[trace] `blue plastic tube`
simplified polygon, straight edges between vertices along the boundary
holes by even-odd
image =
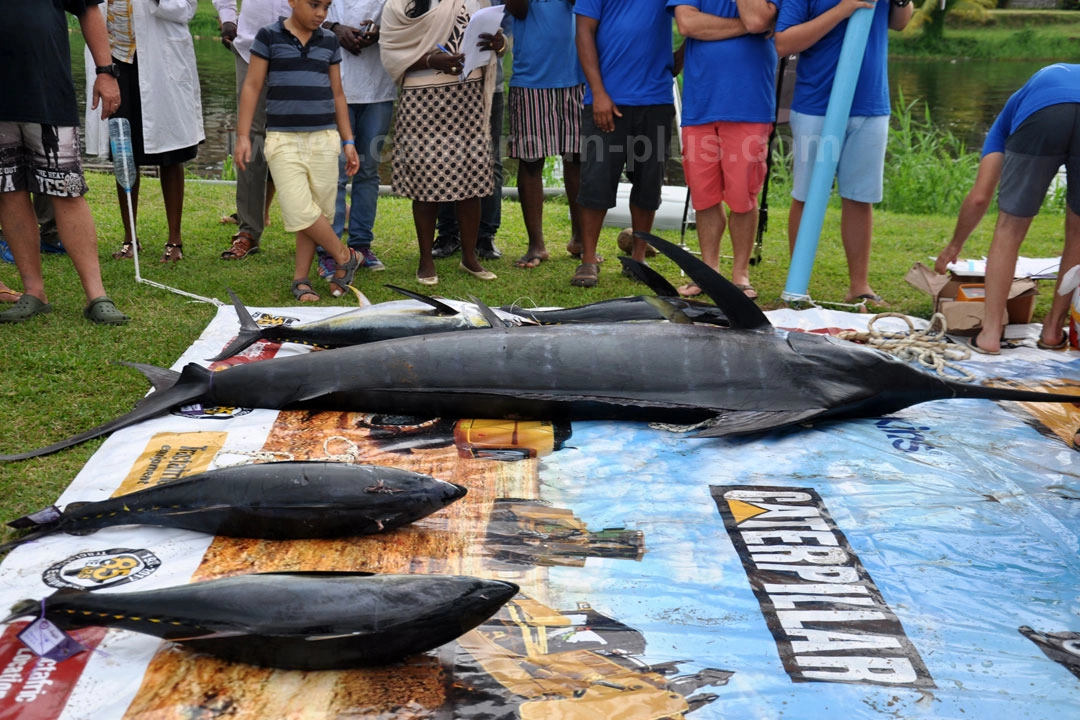
[[[859,74],[874,14],[873,8],[862,8],[855,11],[849,19],[839,57],[837,69],[826,112],[822,133],[812,171],[811,180],[782,297],[787,302],[809,302],[808,286],[819,240],[838,162],[839,149],[844,138]]]

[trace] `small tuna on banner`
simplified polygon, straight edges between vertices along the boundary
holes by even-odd
[[[119,628],[151,635],[227,660],[268,667],[309,671],[350,668],[391,663],[445,645],[489,618],[519,591],[517,585],[506,582],[454,575],[405,575],[338,572],[255,573],[142,592],[101,594],[66,588],[42,599],[17,602],[4,624],[21,617],[38,617],[20,635],[29,648],[41,656],[63,659],[82,650],[63,631],[87,627]]]

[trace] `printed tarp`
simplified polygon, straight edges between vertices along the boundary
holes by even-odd
[[[1080,463],[1064,440],[1080,423],[1073,406],[1034,409],[980,401],[947,401],[913,407],[894,416],[814,425],[743,439],[704,439],[639,423],[585,422],[566,428],[521,426],[535,437],[490,441],[482,423],[223,408],[190,408],[113,434],[56,503],[95,500],[220,466],[276,458],[349,460],[405,467],[468,486],[468,497],[407,529],[348,540],[276,542],[214,538],[183,531],[127,526],[82,537],[55,535],[15,549],[0,566],[0,608],[70,586],[115,593],[272,569],[458,573],[512,580],[522,591],[497,616],[451,645],[388,668],[309,673],[278,671],[223,662],[126,630],[83,630],[75,635],[93,650],[58,663],[36,658],[14,638],[25,621],[6,626],[0,639],[0,719],[17,718],[543,718],[1053,718],[1080,716]],[[975,374],[1025,386],[1042,377],[1058,388],[1080,382],[1078,354],[1021,350],[965,363]],[[866,316],[815,311],[769,313],[774,325],[792,328],[865,327]],[[233,310],[225,307],[175,367],[216,354],[236,332]],[[239,362],[308,351],[300,346],[259,344]],[[267,316],[317,319],[332,309],[263,309]]]

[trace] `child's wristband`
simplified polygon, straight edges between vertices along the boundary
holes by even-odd
[[[343,150],[346,145],[353,145],[355,148],[355,141],[351,139],[349,140],[345,140],[341,142],[341,143]]]

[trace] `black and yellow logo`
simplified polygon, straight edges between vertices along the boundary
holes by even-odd
[[[117,548],[101,551],[80,553],[50,567],[43,573],[42,580],[51,587],[58,588],[67,587],[88,590],[93,590],[135,582],[152,574],[161,564],[161,560],[147,549],[136,549]]]

